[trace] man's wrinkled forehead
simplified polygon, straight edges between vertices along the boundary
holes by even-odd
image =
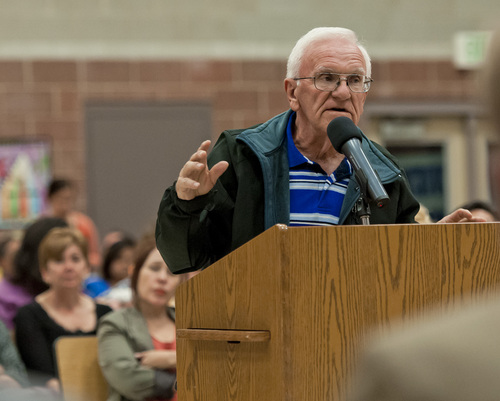
[[[343,38],[323,38],[314,42],[305,50],[300,67],[301,73],[305,73],[304,69],[313,70],[316,72],[327,72],[346,73],[366,75],[366,61],[359,47],[350,40]],[[351,64],[349,71],[339,71],[337,68],[333,67],[336,63]]]

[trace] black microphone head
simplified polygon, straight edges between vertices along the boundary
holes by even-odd
[[[361,142],[362,138],[360,131],[353,121],[347,117],[342,116],[334,119],[330,122],[327,128],[327,134],[333,146],[337,152],[342,153],[342,146],[349,140],[353,138],[358,138]]]

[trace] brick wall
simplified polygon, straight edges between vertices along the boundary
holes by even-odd
[[[79,201],[79,207],[85,210],[85,103],[95,100],[123,101],[208,100],[213,106],[213,135],[214,139],[224,129],[248,126],[265,120],[288,107],[283,84],[285,62],[275,61],[61,61],[2,60],[0,64],[0,139],[25,138],[50,138],[53,144],[52,167],[54,175],[71,177],[76,180],[82,190]],[[368,99],[406,100],[427,99],[447,101],[466,100],[474,96],[475,83],[472,74],[457,71],[447,61],[431,62],[374,62],[373,71],[374,83]]]

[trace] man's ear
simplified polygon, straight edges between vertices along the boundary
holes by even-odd
[[[293,111],[297,111],[298,110],[300,106],[298,100],[296,96],[296,92],[298,85],[298,81],[295,80],[291,78],[287,78],[284,80],[285,92],[286,92],[290,107]]]

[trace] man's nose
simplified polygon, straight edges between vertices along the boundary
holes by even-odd
[[[340,98],[343,99],[347,99],[351,97],[351,91],[348,86],[347,78],[345,77],[341,77],[340,76],[338,85],[335,91],[332,92],[332,96]]]

